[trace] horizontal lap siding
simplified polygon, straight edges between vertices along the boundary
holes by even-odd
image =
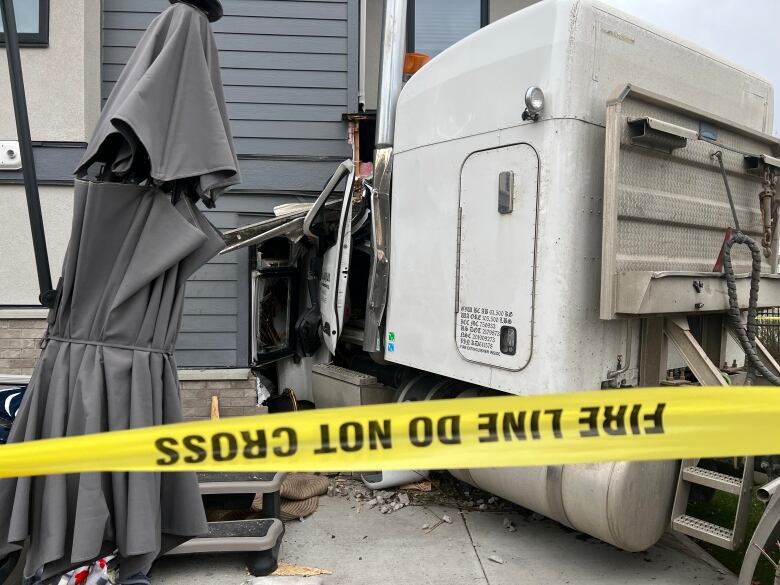
[[[358,0],[223,0],[225,16],[213,26],[220,56],[225,93],[242,168],[251,167],[243,176],[242,189],[261,191],[268,190],[318,191],[328,178],[332,169],[316,163],[326,160],[335,163],[351,154],[343,114],[355,107],[356,93],[350,70],[351,32],[358,29],[350,19],[350,7]],[[156,15],[169,4],[166,0],[104,0],[102,97],[107,98],[140,37]],[[262,173],[264,161],[275,161],[273,172],[285,167],[281,175],[298,177],[296,186],[284,188],[272,172]]]
[[[305,200],[320,190],[340,160],[351,156],[343,114],[356,108],[356,33],[356,0],[223,0],[225,16],[213,26],[220,57],[228,111],[241,166],[242,184],[231,194],[226,194],[206,216],[223,231],[271,213],[276,204]],[[235,253],[214,259],[195,274],[187,285],[182,328],[177,347],[178,364],[187,367],[226,367],[247,365],[248,330],[246,253]],[[102,90],[104,101],[108,96],[139,39],[154,17],[168,6],[168,0],[104,0]]]

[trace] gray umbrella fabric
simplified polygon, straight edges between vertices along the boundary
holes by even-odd
[[[120,180],[132,179],[145,162],[145,149],[151,168],[139,171],[142,177],[147,174],[159,184],[186,178],[196,178],[195,190],[208,207],[212,207],[220,194],[229,186],[239,183],[238,163],[230,129],[214,37],[205,14],[187,4],[175,4],[154,19],[120,76],[104,108],[91,141],[76,173],[83,177],[94,163],[106,163],[113,178]]]
[[[185,197],[176,204],[156,187],[77,181],[72,235],[64,265],[61,286],[44,347],[9,438],[8,443],[157,425],[182,420],[173,348],[180,323],[184,283],[191,274],[224,246],[219,235]],[[76,475],[0,480],[0,543],[19,543],[29,538],[25,575],[30,577],[43,567],[49,576],[118,548],[122,575],[147,571],[160,552],[208,531],[195,475],[188,473],[92,473]]]
[[[9,443],[120,430],[179,422],[182,417],[174,349],[181,322],[185,283],[196,270],[225,247],[221,236],[194,205],[199,198],[212,204],[222,189],[238,180],[232,138],[226,119],[212,34],[204,13],[177,3],[154,21],[110,98],[78,175],[87,176],[91,165],[99,162],[115,182],[76,179],[72,229],[57,295],[40,356],[9,436]],[[46,579],[117,549],[122,579],[148,571],[156,557],[190,538],[205,534],[208,528],[195,474],[191,473],[88,473],[0,480],[0,558],[27,543],[26,577],[41,575]],[[128,105],[150,96],[169,111],[161,118]],[[188,99],[182,112],[176,109],[177,97],[165,94],[185,88],[212,96]],[[179,80],[156,93],[155,75],[176,75]],[[186,126],[201,127],[198,148],[192,148],[193,133]],[[153,52],[166,67],[154,68]],[[142,63],[147,72],[134,78]],[[182,66],[175,70],[177,54]]]

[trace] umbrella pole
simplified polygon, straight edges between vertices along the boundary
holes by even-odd
[[[38,187],[35,166],[21,63],[13,0],[0,0],[0,10],[2,17],[13,102],[21,157],[24,182],[40,292],[39,300],[42,305],[50,308],[53,306],[56,293],[53,289]]]

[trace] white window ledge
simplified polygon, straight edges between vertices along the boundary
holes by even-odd
[[[29,384],[30,376],[0,374],[0,386],[9,386]]]
[[[221,380],[248,380],[251,376],[251,370],[247,368],[233,368],[229,369],[182,369],[178,370],[179,381]],[[4,385],[25,384],[29,382],[30,376],[0,374],[0,386]]]
[[[47,319],[49,310],[45,308],[0,308],[0,319]]]
[[[226,368],[224,369],[178,369],[178,376],[180,381],[217,380],[247,380],[252,376],[250,368]]]

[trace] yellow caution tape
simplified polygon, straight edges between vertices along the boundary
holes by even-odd
[[[429,469],[494,467],[771,454],[780,452],[780,388],[750,387],[665,387],[583,392],[542,396],[471,398],[319,410],[178,424],[60,439],[52,439],[0,446],[0,477],[107,471],[303,471]]]

